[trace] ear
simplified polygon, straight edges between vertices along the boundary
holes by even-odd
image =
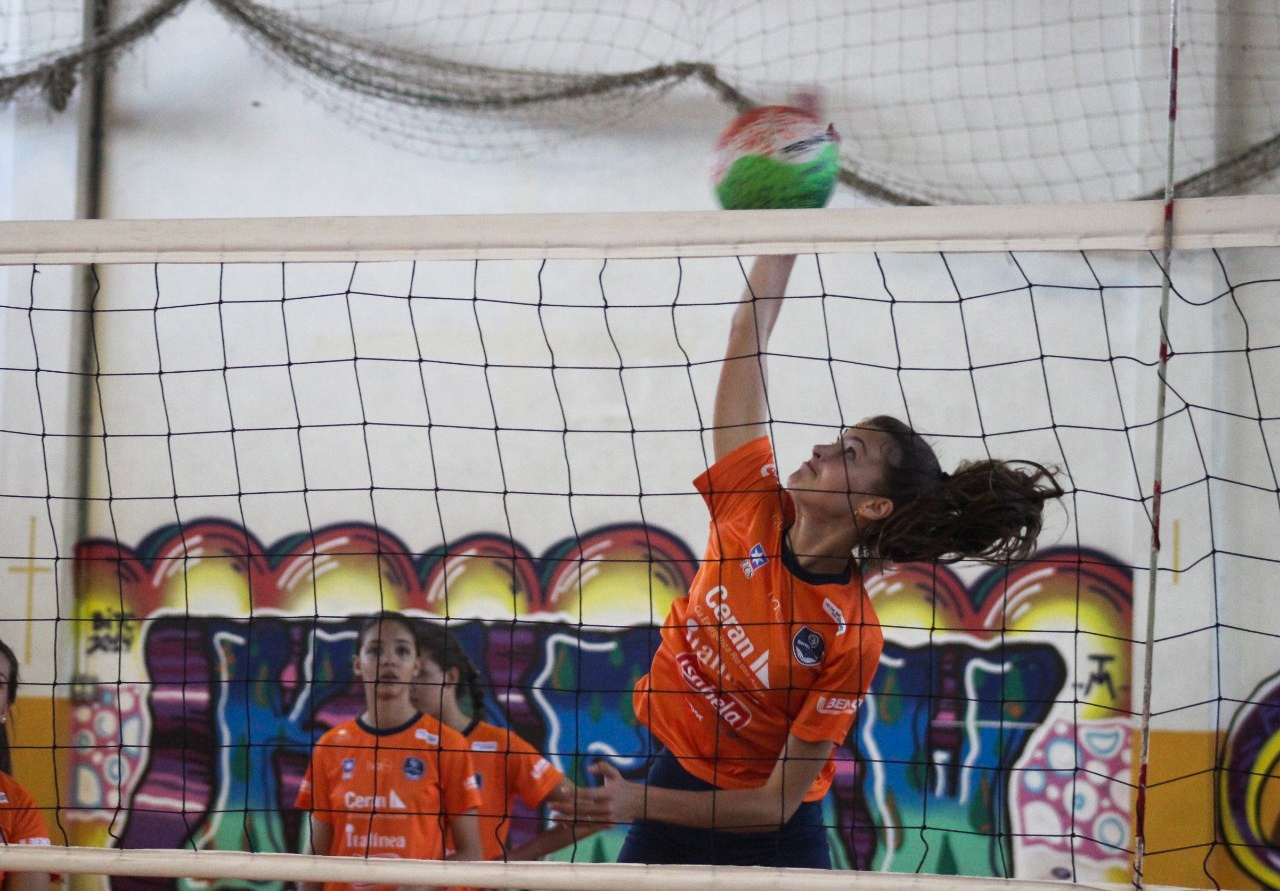
[[[456,667],[450,667],[444,674],[444,682],[446,686],[459,686],[461,678],[461,671]]]
[[[856,512],[859,517],[868,521],[877,522],[885,520],[892,514],[894,507],[893,503],[889,498],[881,496],[871,496],[856,508]]]

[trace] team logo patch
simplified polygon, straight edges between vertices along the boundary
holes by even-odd
[[[498,752],[498,745],[496,741],[473,741],[471,745],[472,751],[485,752]]]
[[[355,758],[344,758],[341,765],[342,775],[341,773],[342,779],[349,779],[353,777],[355,768]]]
[[[415,738],[425,741],[429,745],[437,745],[439,742],[439,736],[423,728],[420,728],[414,732]]]
[[[762,544],[758,543],[753,545],[749,552],[749,559],[742,562],[742,569],[746,578],[752,578],[755,572],[768,563],[768,559]]]
[[[405,777],[411,780],[418,780],[425,774],[425,766],[423,761],[416,757],[410,756],[405,758],[403,765],[403,772]]]
[[[797,661],[806,666],[813,666],[821,663],[825,654],[825,642],[821,635],[806,626],[802,626],[793,636],[792,645],[793,654]]]

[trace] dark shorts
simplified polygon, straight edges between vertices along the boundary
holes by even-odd
[[[775,832],[746,834],[692,828],[641,819],[632,824],[618,857],[618,862],[656,864],[698,864],[789,867],[831,869],[831,863],[826,830],[822,818],[822,801],[801,803],[792,818]],[[647,777],[647,784],[656,787],[696,791],[712,790],[716,787],[686,772],[674,756],[664,750],[653,756]]]

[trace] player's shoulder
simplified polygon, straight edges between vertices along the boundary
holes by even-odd
[[[477,751],[490,750],[496,750],[504,745],[511,734],[507,728],[500,727],[484,721],[477,721],[466,734],[466,738],[471,745],[472,749]]]
[[[866,635],[880,636],[881,632],[879,622],[856,574],[848,584],[796,586],[790,610],[793,624],[798,623],[809,625],[835,641],[854,648],[865,644]]]
[[[506,727],[501,727],[482,721],[476,724],[467,735],[467,739],[473,752],[528,753],[535,751],[534,747],[517,733]]]
[[[0,806],[7,807],[27,807],[33,805],[33,800],[25,788],[14,777],[0,771]]]
[[[317,741],[318,746],[339,746],[351,744],[369,735],[362,728],[357,720],[353,718],[335,726],[324,732]]]
[[[407,730],[417,742],[432,747],[451,751],[464,750],[468,747],[466,738],[458,731],[428,714],[423,713]]]
[[[694,480],[695,487],[706,495],[719,491],[769,489],[777,487],[779,478],[771,442],[767,436],[762,436],[742,444],[718,457],[712,465]]]

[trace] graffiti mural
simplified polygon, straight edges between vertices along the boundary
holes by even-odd
[[[275,852],[301,850],[303,821],[291,806],[315,738],[358,711],[363,700],[350,671],[358,615],[385,608],[445,619],[480,667],[491,721],[508,724],[581,783],[592,760],[607,757],[628,775],[641,776],[651,742],[631,711],[631,688],[647,668],[657,642],[655,624],[687,586],[697,565],[688,546],[663,530],[635,525],[608,526],[537,556],[501,536],[477,535],[416,556],[385,530],[349,523],[264,546],[245,529],[219,520],[156,531],[135,550],[113,541],[86,541],[79,549],[78,641],[83,669],[98,680],[75,710],[74,792],[83,843]],[[968,584],[947,567],[905,566],[867,582],[887,637],[881,668],[840,758],[827,808],[836,863],[850,868],[1075,880],[1124,880],[1130,863],[1130,775],[1131,577],[1102,552],[1055,549],[1012,571],[991,570]],[[116,878],[116,888],[175,887],[182,881]],[[580,848],[577,857],[603,857],[608,845]]]
[[[1218,779],[1220,831],[1235,862],[1265,888],[1280,888],[1280,733],[1280,674],[1275,674],[1261,683],[1236,712],[1225,742]]]
[[[1011,571],[990,570],[969,586],[947,567],[905,566],[867,580],[884,631],[887,647],[846,754],[857,769],[839,774],[834,796],[851,865],[868,869],[1078,881],[1126,881],[1130,864],[1131,729],[1129,720],[1131,575],[1100,551],[1054,549]],[[1096,678],[1099,662],[1108,667],[1106,684]]]

